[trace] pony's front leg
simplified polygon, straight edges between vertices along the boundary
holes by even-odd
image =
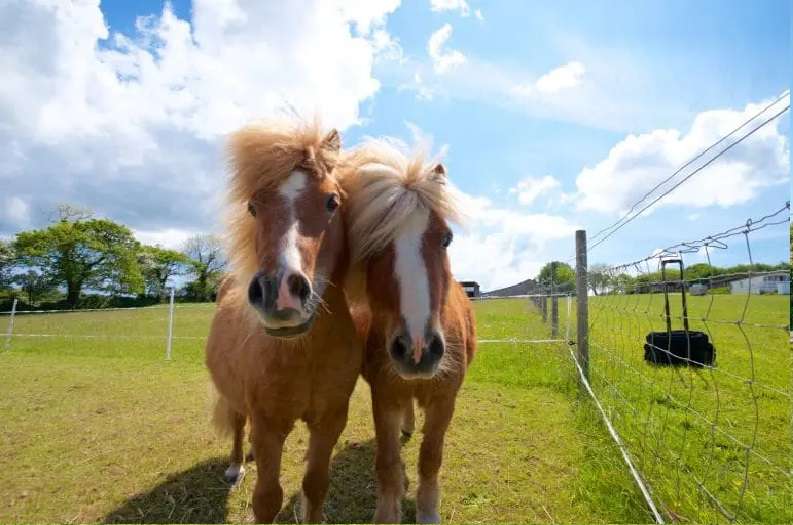
[[[376,511],[373,519],[375,523],[399,523],[401,519],[401,501],[404,490],[404,480],[402,464],[400,454],[400,429],[403,413],[401,407],[396,403],[380,399],[375,389],[372,389],[373,412],[374,418],[377,448],[376,453],[376,469],[378,482]]]
[[[417,512],[416,518],[418,523],[440,523],[439,503],[440,495],[438,476],[442,461],[444,437],[452,417],[454,409],[454,398],[440,398],[433,400],[425,409],[425,423],[423,429],[424,435],[419,454],[419,480],[417,492],[416,506]]]
[[[415,416],[414,403],[412,398],[409,399],[404,408],[404,411],[401,429],[403,436],[408,437],[412,436],[415,430]]]
[[[253,444],[257,466],[257,477],[252,500],[252,504],[256,523],[271,523],[280,511],[283,501],[283,490],[279,482],[281,459],[284,442],[292,426],[292,422],[275,420],[258,415],[253,417],[252,422]]]
[[[347,416],[347,405],[309,425],[310,435],[307,457],[307,468],[302,484],[301,510],[303,523],[320,523],[323,519],[323,505],[327,492],[329,481],[329,464],[333,448],[346,424]]]

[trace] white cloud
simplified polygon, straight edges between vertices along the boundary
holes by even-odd
[[[406,145],[409,148],[415,148],[427,155],[427,163],[431,159],[442,161],[447,154],[449,148],[448,144],[444,144],[436,151],[434,146],[435,138],[433,134],[427,132],[413,122],[405,120],[404,123],[410,133],[410,143]]]
[[[385,25],[387,16],[395,11],[400,6],[400,0],[338,0],[339,7],[343,16],[355,24],[355,28],[358,33],[362,35],[367,35],[373,30]],[[306,6],[306,10],[312,7]]]
[[[450,11],[458,11],[461,16],[466,17],[470,15],[470,8],[466,1],[467,0],[430,0],[431,6],[431,10],[435,12]],[[476,12],[479,12],[478,8]]]
[[[518,182],[516,186],[508,191],[517,195],[519,204],[530,205],[541,195],[549,192],[555,189],[560,188],[561,184],[558,180],[551,176],[547,175],[539,178],[528,177]]]
[[[434,90],[425,83],[423,77],[419,71],[416,71],[413,75],[412,81],[402,83],[398,85],[398,91],[413,91],[417,99],[421,101],[431,101],[435,94]]]
[[[450,257],[454,275],[459,279],[470,279],[478,281],[484,290],[491,290],[511,285],[536,275],[547,260],[547,246],[550,242],[565,239],[572,241],[576,226],[565,217],[553,215],[525,213],[496,206],[488,198],[474,197],[460,192],[459,199],[469,218],[464,231],[457,233],[450,249]]]
[[[30,212],[29,205],[24,200],[17,196],[12,196],[4,199],[2,210],[6,220],[15,223],[25,226],[29,225],[30,221]]]
[[[481,21],[484,21],[484,16],[481,10],[480,9],[476,9],[474,13],[476,18]]]
[[[431,88],[425,85],[420,73],[416,72],[414,76],[415,90],[416,88],[417,96],[420,100],[431,101],[434,95],[434,94]]]
[[[224,176],[222,148],[224,134],[250,120],[294,110],[308,117],[321,108],[325,124],[343,129],[360,122],[359,104],[376,93],[380,85],[372,73],[374,61],[398,57],[398,43],[388,35],[384,22],[399,4],[399,0],[284,3],[275,4],[249,0],[226,1],[194,0],[190,21],[177,17],[167,4],[161,15],[138,18],[136,34],[109,33],[97,0],[72,2],[10,0],[0,4],[0,68],[5,76],[0,86],[0,181],[3,194],[14,196],[10,205],[0,197],[0,233],[10,233],[26,226],[31,210],[43,215],[62,201],[87,206],[142,231],[153,232],[167,227],[185,231],[208,230],[216,223]],[[33,223],[47,217],[32,217]]]
[[[578,196],[576,200],[578,209],[615,214],[624,213],[651,188],[674,173],[682,165],[765,107],[767,103],[749,104],[742,110],[723,109],[703,112],[697,115],[687,133],[672,129],[660,129],[637,135],[629,135],[612,148],[607,157],[593,167],[584,168],[577,177]],[[699,208],[716,205],[726,207],[744,203],[754,198],[760,188],[787,182],[789,169],[789,146],[784,129],[780,129],[780,121],[776,120],[766,126],[698,173],[662,200],[659,205],[675,204]],[[672,181],[678,181],[710,157],[705,157],[702,161],[694,163]],[[669,183],[660,189],[672,187]]]
[[[432,60],[434,71],[438,74],[444,74],[459,66],[465,62],[466,58],[460,51],[452,49],[443,49],[446,43],[452,35],[453,29],[451,25],[447,23],[432,34],[428,42],[428,53]]]
[[[206,233],[201,231],[194,231],[170,228],[151,231],[134,229],[133,232],[136,239],[142,243],[147,245],[158,246],[170,249],[181,249],[187,239],[197,234]]]
[[[573,61],[550,71],[539,78],[535,84],[537,90],[543,93],[555,93],[562,90],[571,88],[580,84],[586,71],[584,65],[577,61]]]

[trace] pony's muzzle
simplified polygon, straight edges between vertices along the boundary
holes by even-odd
[[[443,337],[436,331],[429,331],[423,339],[419,338],[412,342],[405,330],[401,330],[392,338],[389,348],[389,353],[398,373],[405,378],[432,377],[437,370],[445,349]]]
[[[261,315],[266,327],[275,328],[281,328],[300,325],[310,319],[311,313],[304,310],[311,293],[311,286],[307,279],[301,274],[293,272],[280,275],[275,275],[259,272],[252,279],[248,289],[248,301]]]

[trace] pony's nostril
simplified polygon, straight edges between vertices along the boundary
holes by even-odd
[[[444,345],[442,340],[438,334],[434,334],[429,345],[428,350],[429,354],[435,358],[439,358],[443,355],[444,351]]]
[[[304,276],[297,274],[289,275],[287,283],[290,293],[294,296],[298,298],[304,303],[309,297],[311,289],[308,281]]]
[[[260,272],[253,277],[248,289],[248,298],[251,305],[257,306],[267,310],[271,309],[277,296],[277,288],[275,279]]]
[[[391,353],[394,358],[401,359],[407,356],[410,350],[409,345],[406,340],[402,337],[396,337],[393,341],[391,347]]]
[[[259,276],[257,274],[252,280],[249,286],[248,292],[248,296],[249,302],[253,305],[262,305],[263,303],[264,292],[261,285],[259,280]]]

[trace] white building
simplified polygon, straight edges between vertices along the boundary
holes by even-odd
[[[753,294],[790,294],[790,277],[788,271],[776,271],[768,273],[754,276],[732,281],[730,283],[731,294],[746,294],[751,292]]]

